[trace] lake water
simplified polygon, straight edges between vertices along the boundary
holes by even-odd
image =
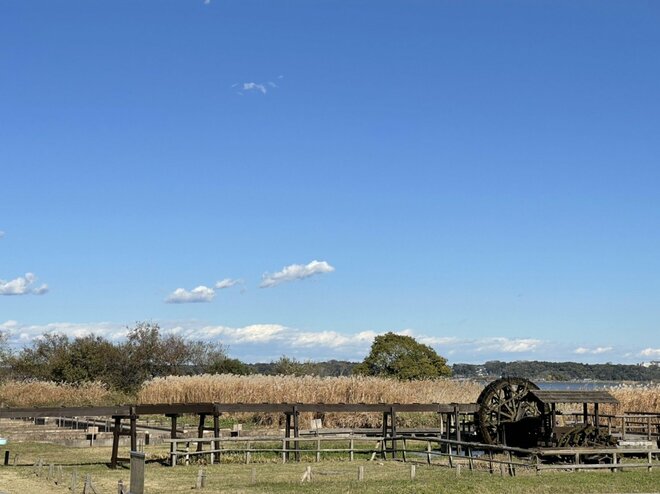
[[[599,390],[623,384],[621,382],[613,381],[600,381],[568,382],[556,381],[542,382],[536,381],[535,383],[543,390],[573,391],[576,390]]]

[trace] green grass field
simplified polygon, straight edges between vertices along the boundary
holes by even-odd
[[[282,464],[270,462],[248,464],[230,463],[204,466],[208,480],[205,489],[197,491],[195,487],[199,465],[168,467],[156,460],[166,458],[166,450],[161,446],[146,448],[148,460],[145,477],[145,489],[148,494],[171,494],[197,492],[220,493],[347,493],[351,492],[370,493],[500,493],[504,494],[531,493],[647,493],[660,491],[660,472],[642,470],[613,473],[608,471],[594,472],[556,472],[539,475],[528,471],[519,471],[516,477],[503,476],[482,471],[473,471],[463,468],[459,477],[455,471],[442,466],[416,464],[416,479],[410,480],[410,464],[397,461],[325,461],[318,463],[303,462]],[[77,492],[82,493],[82,481],[87,473],[91,475],[98,494],[113,494],[117,492],[117,483],[121,479],[128,484],[130,474],[128,469],[109,470],[106,465],[110,454],[109,448],[69,448],[44,443],[27,442],[10,444],[11,458],[18,452],[18,466],[0,467],[0,492],[11,494],[41,493],[45,494],[69,492],[71,475],[75,467],[79,481]],[[57,486],[53,479],[47,479],[50,463],[62,466],[62,482]],[[312,482],[301,483],[301,478],[308,464],[312,469]],[[44,464],[40,477],[36,475],[34,464],[41,457]],[[358,466],[364,466],[364,481],[357,481]],[[253,468],[256,482],[252,482]],[[59,470],[55,467],[54,472],[56,477]]]

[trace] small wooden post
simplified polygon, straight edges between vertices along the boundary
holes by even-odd
[[[198,472],[196,483],[196,489],[201,489],[205,487],[206,485],[206,473],[204,469],[200,467],[199,471]]]
[[[493,454],[492,449],[490,449],[488,450],[489,462],[489,471],[492,475],[494,473],[493,468]],[[537,464],[538,462],[538,455],[537,458]],[[538,467],[537,470],[538,472]]]
[[[171,465],[172,467],[176,466],[177,460],[177,455],[178,443],[176,439],[175,439],[170,443],[170,447]]]
[[[287,455],[287,441],[288,440],[284,439],[282,441],[282,463],[286,463]]]
[[[256,484],[256,468],[252,467],[251,471],[250,482],[252,485]]]
[[[354,439],[355,438],[351,437],[349,443],[349,450],[350,448],[349,457],[349,461],[354,461]]]
[[[50,462],[47,476],[47,480],[53,480],[54,476],[54,464]]]
[[[427,440],[426,451],[427,464],[431,465],[432,462],[431,457],[431,450],[432,452],[431,442]]]
[[[72,473],[70,489],[72,493],[76,493],[78,488],[78,480],[77,482],[78,477],[78,473],[77,468],[74,468]]]
[[[456,466],[456,475],[458,478],[461,474],[461,465],[459,462]]]
[[[249,464],[251,461],[251,451],[252,446],[250,441],[249,440],[246,444],[247,449],[245,457],[246,461],[246,464]]]
[[[626,439],[626,421],[625,414],[621,416],[622,427],[621,430],[621,439],[624,440]]]
[[[131,451],[130,454],[130,494],[144,494],[144,484],[145,462],[145,453],[141,452]]]
[[[647,453],[648,461],[648,466],[647,468],[649,473],[652,472],[652,453],[650,452]]]
[[[402,457],[403,461],[406,462],[406,456],[407,442],[405,438],[401,440],[403,444]]]
[[[513,465],[513,461],[511,451],[508,451],[508,463],[509,475],[511,476],[515,476],[515,466]]]
[[[321,458],[321,441],[319,437],[317,435],[316,444],[316,462],[320,462]],[[352,460],[352,451],[350,452],[351,456],[351,462]],[[352,444],[352,440],[351,438],[351,442]]]
[[[472,448],[468,446],[467,449],[468,461],[469,469],[471,472],[474,468],[472,453]]]
[[[7,466],[9,465],[10,451],[8,450],[6,450],[4,456],[4,465]]]
[[[414,463],[410,465],[410,480],[413,481],[415,480],[416,474],[416,466]]]
[[[359,466],[358,469],[358,481],[363,481],[364,479],[364,466]]]
[[[118,486],[117,493],[120,494],[125,494],[124,491],[124,486],[123,481],[121,478],[118,482]]]

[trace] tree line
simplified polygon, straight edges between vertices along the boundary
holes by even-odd
[[[580,380],[613,381],[660,381],[660,367],[656,366],[645,367],[640,365],[629,365],[608,363],[600,364],[590,364],[570,362],[524,361],[504,362],[495,360],[486,362],[482,364],[453,364],[453,371],[455,376],[469,378],[490,378],[504,376],[517,376],[535,380],[563,381]]]
[[[221,344],[186,339],[176,334],[163,333],[157,323],[141,322],[128,330],[126,338],[120,342],[112,342],[98,335],[71,337],[61,334],[46,333],[21,350],[14,352],[9,351],[6,342],[6,334],[0,334],[0,377],[18,379],[34,379],[72,383],[88,381],[100,381],[115,389],[126,392],[135,392],[145,380],[163,376],[225,373],[238,374],[337,376],[360,375],[390,377],[406,380],[437,378],[450,376],[486,379],[503,376],[517,376],[535,380],[618,380],[645,381],[660,380],[660,367],[644,367],[636,365],[590,364],[567,362],[518,361],[514,362],[490,361],[480,365],[458,364],[451,366],[429,346],[420,343],[410,336],[389,333],[375,337],[369,353],[362,362],[331,360],[319,362],[303,361],[284,356],[268,363],[246,363],[228,356],[226,347]]]
[[[190,341],[178,335],[163,333],[157,323],[141,322],[128,330],[125,340],[116,343],[97,335],[78,336],[73,338],[57,333],[45,333],[17,352],[9,352],[6,343],[6,334],[0,334],[0,361],[1,377],[16,379],[33,379],[72,383],[88,381],[101,381],[115,389],[126,392],[135,392],[144,381],[157,377],[209,373],[284,375],[302,376],[306,375],[329,376],[364,375],[388,376],[404,379],[412,379],[448,376],[451,372],[444,359],[428,346],[417,343],[413,338],[390,333],[376,337],[370,353],[362,363],[334,360],[321,362],[303,361],[285,356],[268,363],[245,363],[227,355],[227,348],[220,344],[201,341]]]

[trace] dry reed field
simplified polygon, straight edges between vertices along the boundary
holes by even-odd
[[[0,384],[0,406],[70,406],[103,405],[138,402],[147,403],[223,402],[228,403],[297,402],[356,403],[475,402],[483,386],[473,381],[445,379],[417,381],[412,382],[372,377],[332,377],[324,378],[313,376],[296,377],[290,376],[237,376],[224,374],[158,378],[146,382],[136,397],[115,393],[102,383],[61,384],[36,381],[7,381]],[[644,412],[660,413],[660,384],[637,385],[623,384],[608,389],[621,402],[618,406],[604,409],[603,413]],[[377,414],[328,414],[322,417],[326,427],[344,427],[377,426],[382,418]],[[282,419],[279,414],[254,416],[236,415],[237,420],[265,425],[273,424]],[[402,425],[423,425],[427,420],[430,425],[435,419],[429,414],[401,414]]]
[[[144,384],[138,396],[138,402],[144,403],[219,402],[229,403],[296,402],[319,403],[422,403],[436,402],[441,403],[462,402],[474,402],[483,387],[475,382],[444,379],[410,382],[374,377],[326,377],[306,376],[302,377],[284,376],[237,376],[224,374],[158,378]],[[349,414],[325,413],[322,418],[325,427],[358,427],[377,426],[383,418],[378,414]],[[240,420],[257,422],[262,425],[269,425],[282,419],[281,414],[261,414],[251,417],[237,414]],[[400,414],[402,425],[413,422],[418,425],[425,420],[435,421],[435,417],[428,414]],[[304,413],[301,417],[304,423],[313,415]]]
[[[0,383],[0,406],[9,407],[54,406],[95,406],[115,404],[120,397],[117,393],[111,391],[105,384],[98,382],[86,382],[78,384],[68,384],[34,380],[18,381],[11,380]]]

